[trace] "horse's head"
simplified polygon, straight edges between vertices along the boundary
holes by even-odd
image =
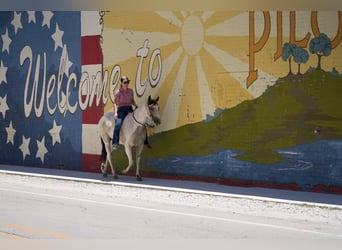
[[[158,100],[159,102],[159,95],[156,99],[152,99],[149,95],[147,103],[150,115],[151,120],[149,126],[154,127],[155,125],[159,125],[161,122],[159,111]]]

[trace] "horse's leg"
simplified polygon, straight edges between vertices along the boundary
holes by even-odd
[[[126,174],[130,169],[133,164],[132,148],[133,147],[131,147],[127,145],[125,145],[125,152],[127,156],[128,160],[128,164],[127,168],[122,171],[122,172]]]
[[[103,177],[107,177],[107,166],[106,162],[101,162],[101,171],[103,175]]]
[[[101,143],[102,147],[101,152],[102,150],[101,155],[101,166],[100,168],[104,178],[108,177],[107,176],[107,166],[108,168],[107,161],[108,163],[107,158],[107,153],[104,141],[104,137],[102,135],[101,137]]]
[[[108,177],[107,176],[107,159],[106,161],[101,163],[101,171],[103,175],[104,178]]]
[[[117,179],[118,177],[115,172],[112,161],[111,156],[112,158],[111,151],[112,153],[112,148],[111,141],[107,142],[105,144],[107,154],[107,158],[106,161],[109,162],[110,168],[111,166],[112,174],[114,179]]]
[[[140,166],[141,156],[143,149],[144,145],[143,144],[136,146],[136,176],[138,181],[142,181],[142,179],[140,175]]]

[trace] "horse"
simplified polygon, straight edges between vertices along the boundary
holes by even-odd
[[[158,107],[159,95],[156,99],[152,99],[149,95],[147,102],[137,108],[126,116],[122,123],[119,136],[119,144],[123,145],[128,159],[128,166],[121,172],[125,174],[129,171],[133,164],[133,160],[132,151],[134,146],[136,150],[136,177],[138,181],[143,181],[139,171],[141,156],[144,145],[144,141],[147,135],[147,127],[153,128],[161,123],[159,112],[159,105]],[[99,120],[98,125],[99,134],[102,146],[101,159],[101,170],[103,177],[107,177],[107,169],[109,163],[114,180],[118,178],[112,162],[112,138],[114,127],[115,127],[114,112],[111,111],[104,114]]]

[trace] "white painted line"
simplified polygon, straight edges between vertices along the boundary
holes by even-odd
[[[78,198],[55,195],[37,193],[10,189],[0,188],[2,191],[19,193],[31,195],[40,196],[57,199],[63,199],[81,202],[90,203],[101,205],[127,208],[159,213],[169,214],[182,216],[193,217],[203,219],[213,220],[225,222],[241,224],[262,227],[272,228],[281,230],[294,231],[304,233],[315,234],[330,237],[335,237],[342,238],[342,234],[334,234],[304,229],[293,227],[276,225],[270,224],[253,222],[245,220],[239,220],[213,216],[209,216],[191,213],[179,212],[170,210],[162,209],[150,208],[139,206],[129,205],[121,203],[105,202],[98,201],[87,199]]]

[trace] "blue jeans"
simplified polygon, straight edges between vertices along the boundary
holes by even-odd
[[[118,144],[119,142],[119,136],[122,123],[125,117],[131,112],[133,112],[133,110],[131,106],[121,106],[123,107],[119,107],[117,113],[118,116],[116,121],[114,130],[113,135],[113,144]]]

